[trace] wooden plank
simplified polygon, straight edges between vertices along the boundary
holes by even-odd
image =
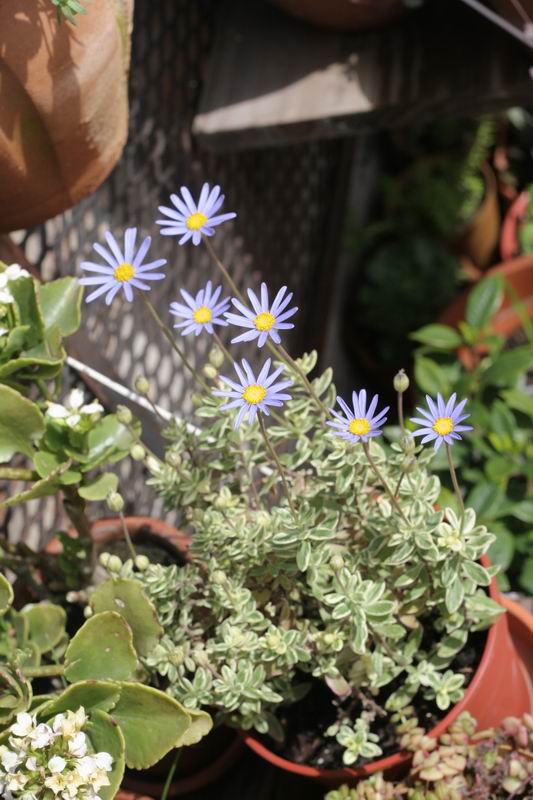
[[[459,2],[439,0],[413,13],[397,24],[374,31],[350,34],[319,30],[290,17],[262,0],[221,0],[214,45],[193,130],[202,145],[215,150],[244,149],[364,133],[382,128],[429,120],[440,115],[470,115],[533,102],[533,83],[528,72],[533,60],[531,51]]]

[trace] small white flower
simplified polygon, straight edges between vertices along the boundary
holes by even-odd
[[[20,763],[21,759],[19,755],[15,752],[5,748],[1,754],[0,758],[3,768],[8,772],[13,771],[16,766]]]
[[[98,768],[94,757],[90,756],[87,756],[80,758],[76,765],[78,773],[84,778],[89,778],[95,771]]]
[[[68,749],[71,754],[77,757],[85,757],[87,752],[87,748],[86,737],[83,732],[78,732],[71,738],[68,744]]]
[[[15,263],[7,267],[7,269],[2,273],[6,278],[8,282],[16,280],[23,277],[30,277],[30,273],[19,265]]]
[[[60,756],[53,756],[48,762],[48,768],[50,772],[54,774],[63,772],[66,766],[66,760]]]
[[[98,769],[89,777],[89,783],[93,790],[97,792],[102,787],[110,785],[110,782],[105,771],[102,769]]]
[[[55,795],[58,795],[66,789],[68,785],[68,781],[66,775],[61,773],[57,773],[53,775],[46,778],[43,784],[48,788],[53,791]]]
[[[30,739],[34,748],[37,749],[41,749],[50,745],[55,740],[55,736],[52,730],[48,725],[41,723],[36,727],[34,731],[29,734]]]
[[[25,765],[26,767],[29,771],[33,771],[37,769],[37,760],[35,756],[30,756],[26,761]]]
[[[64,420],[69,427],[74,428],[80,421],[83,415],[89,415],[91,416],[103,413],[104,410],[100,402],[94,401],[88,404],[84,404],[84,393],[79,389],[73,389],[65,400],[65,406],[55,403],[48,403],[47,415],[53,419]]]
[[[29,735],[33,731],[35,722],[34,718],[26,712],[22,712],[17,715],[16,722],[11,726],[10,730],[16,737],[24,737]]]
[[[29,277],[29,273],[17,264],[13,264],[2,272],[0,272],[0,303],[6,304],[10,304],[14,302],[14,299],[8,287],[8,283],[22,277]]]
[[[8,790],[12,791],[22,790],[29,779],[30,778],[22,773],[15,773],[7,776],[7,781],[6,785]]]
[[[113,761],[112,757],[109,753],[105,752],[100,752],[95,754],[94,758],[98,768],[107,771],[111,771]]]

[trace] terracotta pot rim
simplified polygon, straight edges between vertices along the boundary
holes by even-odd
[[[323,769],[296,763],[277,755],[256,739],[253,734],[242,732],[243,739],[247,746],[267,761],[284,770],[304,777],[317,779],[328,784],[367,777],[375,772],[389,770],[407,763],[413,755],[403,750],[384,758],[379,759],[357,769],[347,767],[336,769]],[[431,730],[428,735],[432,738],[436,738],[442,734],[464,709],[470,696],[482,680],[496,651],[496,641],[499,630],[507,624],[504,614],[489,629],[483,653],[475,673],[463,697]],[[502,604],[513,613],[508,601],[504,603],[497,587],[496,580],[493,576],[489,588],[489,594],[492,599]],[[485,567],[490,563],[487,556],[482,556],[481,561]],[[529,615],[533,633],[533,616]]]
[[[518,229],[524,220],[530,201],[530,195],[528,191],[524,190],[517,195],[507,210],[502,224],[500,244],[500,254],[503,261],[507,261],[523,255],[520,250],[520,244],[518,238]]]

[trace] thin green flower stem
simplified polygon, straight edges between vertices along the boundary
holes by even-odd
[[[368,442],[362,441],[363,450],[376,476],[384,488],[394,506],[407,525],[409,523],[402,510],[395,496],[390,489],[370,453]]]
[[[21,669],[26,678],[56,677],[64,674],[64,667],[61,665],[45,665],[33,667],[26,666]]]
[[[326,408],[320,401],[307,377],[288,353],[280,346],[275,346],[269,339],[267,344],[271,352],[279,357],[295,371],[317,405],[321,412],[328,416],[329,414]],[[222,262],[217,256],[211,243],[208,237],[204,236],[202,238],[208,251],[227,282],[234,293],[247,308],[249,305],[244,296],[240,291]]]
[[[206,392],[210,391],[206,383],[190,363],[182,350],[177,344],[171,331],[163,321],[154,307],[143,292],[142,297],[148,310],[161,332],[165,337],[175,352],[177,353],[184,365]]]
[[[129,533],[123,512],[119,512],[121,523],[122,529],[126,543],[132,557],[133,561],[135,561],[137,554]]]
[[[403,392],[397,392],[397,397],[398,417],[402,435],[405,431],[404,415],[403,402]]]
[[[451,447],[449,444],[445,443],[447,454],[449,469],[454,489],[459,505],[461,513],[460,530],[461,534],[463,530],[465,511],[464,502],[453,462]]]
[[[21,468],[1,467],[0,470],[0,480],[25,481],[30,481],[39,480],[39,475],[30,469]]]
[[[172,781],[181,756],[182,748],[176,750],[176,753],[174,759],[167,776],[161,796],[161,800],[167,800]]]
[[[231,363],[235,364],[236,362],[233,356],[224,344],[218,334],[214,330],[213,336],[218,345],[226,357]]]
[[[204,235],[202,239],[210,255],[232,290],[237,297],[246,305],[248,305],[243,295],[240,291],[222,262],[217,255],[208,237]]]
[[[401,485],[406,473],[402,471],[394,492],[395,497],[398,497],[399,492]]]
[[[266,445],[275,463],[281,477],[287,499],[295,522],[298,522],[298,518],[296,510],[290,494],[289,488],[284,469],[274,448],[269,439],[263,417],[262,413],[258,411],[258,419],[261,432]]]
[[[301,380],[319,409],[326,417],[330,416],[328,410],[318,397],[305,373],[301,369],[296,362],[281,345],[272,345],[269,340],[268,345],[271,350],[281,356],[281,357],[297,374]]]

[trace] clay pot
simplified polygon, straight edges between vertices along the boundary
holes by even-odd
[[[153,800],[155,799],[146,795],[141,795],[134,793],[121,790],[115,795],[115,800]]]
[[[527,213],[530,199],[529,192],[524,191],[519,194],[509,208],[504,219],[501,232],[500,245],[500,252],[502,260],[506,261],[514,258],[520,255],[520,244],[518,238],[518,230]]]
[[[213,730],[196,745],[183,748],[175,775],[168,792],[168,798],[174,798],[207,786],[221,776],[238,760],[244,748],[239,734],[224,725]],[[125,521],[132,541],[141,540],[158,546],[177,557],[178,562],[185,563],[189,558],[188,553],[191,541],[189,536],[164,522],[150,517],[126,517]],[[143,800],[160,797],[175,754],[175,750],[151,768],[141,772],[129,771],[123,780],[123,787],[134,794],[126,795],[123,800]],[[119,517],[95,521],[91,527],[91,534],[99,552],[103,551],[108,542],[125,540]],[[61,554],[62,546],[58,539],[52,539],[44,549],[48,554]],[[76,538],[77,533],[71,529],[68,534]]]
[[[500,215],[497,184],[493,169],[486,163],[483,167],[483,173],[485,180],[485,192],[480,207],[470,220],[464,224],[454,240],[454,249],[459,253],[471,259],[475,266],[481,269],[486,269],[493,260],[500,234]]]
[[[393,21],[403,15],[407,10],[405,6],[401,0],[271,0],[274,4],[292,15],[321,28],[337,30],[360,30],[376,27]]]
[[[117,162],[126,140],[128,119],[127,78],[129,59],[129,38],[133,0],[92,0],[87,5],[87,13],[77,15],[76,25],[58,21],[57,9],[51,0],[29,3],[25,0],[11,0],[0,5],[0,233],[36,225],[73,206],[100,185]]]
[[[521,645],[520,651],[510,631],[510,619],[515,608],[506,601],[507,614],[502,615],[489,630],[486,645],[479,666],[462,699],[428,734],[435,739],[464,711],[468,711],[478,722],[480,729],[496,725],[507,716],[520,716],[533,708],[532,673],[527,671],[531,666],[533,646],[533,617],[528,615],[530,628],[522,622],[520,627]],[[346,784],[354,786],[362,779],[382,770],[386,778],[393,780],[404,775],[408,768],[412,757],[409,753],[400,753],[375,761],[358,769],[344,768],[333,770],[325,770],[292,762],[278,756],[252,735],[247,734],[244,738],[246,744],[257,754],[270,763],[288,772],[312,779],[330,787]],[[489,588],[491,599],[502,601],[494,578]],[[521,656],[522,647],[530,653],[526,662]],[[486,566],[489,562],[484,556],[481,562]],[[519,623],[513,622],[515,633]]]
[[[516,258],[493,267],[486,272],[485,276],[502,275],[522,302],[530,318],[533,318],[533,254]],[[500,308],[492,318],[492,327],[496,333],[508,338],[523,327],[522,321],[514,309],[511,300],[506,295]],[[470,290],[466,288],[445,311],[439,319],[439,323],[455,327],[464,319],[466,304]],[[460,348],[458,352],[459,357],[466,368],[471,370],[477,362],[476,353],[466,348]],[[487,348],[477,347],[476,351],[481,355]]]

